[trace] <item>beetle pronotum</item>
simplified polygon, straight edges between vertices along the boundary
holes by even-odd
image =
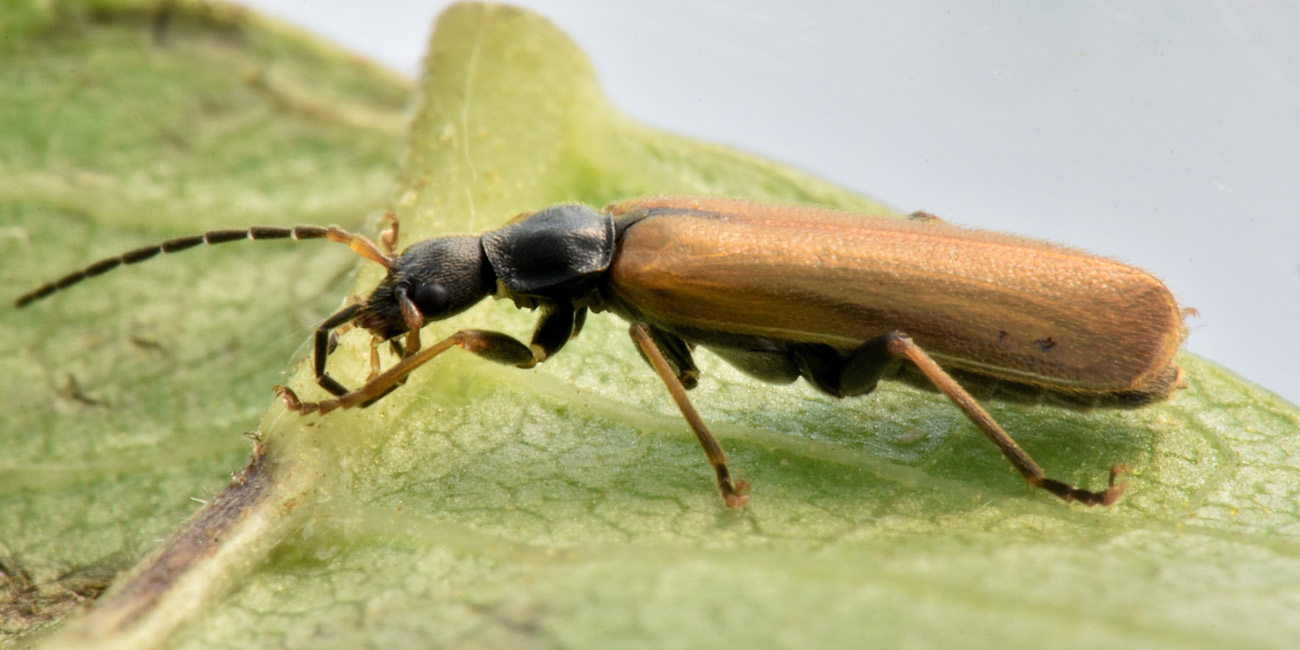
[[[611,311],[629,321],[631,338],[667,387],[707,455],[726,506],[739,508],[747,501],[748,485],[731,479],[724,452],[687,398],[699,375],[691,354],[695,345],[705,346],[739,369],[764,381],[789,383],[801,378],[837,398],[868,394],[883,379],[899,379],[944,393],[1032,484],[1068,501],[1107,506],[1122,496],[1121,465],[1111,470],[1108,488],[1092,492],[1049,478],[953,376],[999,400],[1049,400],[1075,408],[1140,406],[1167,398],[1182,376],[1172,359],[1185,334],[1179,307],[1163,283],[1138,268],[1066,248],[1014,236],[956,227],[920,212],[905,221],[816,208],[700,197],[660,197],[619,202],[600,212],[578,204],[547,208],[480,235],[454,235],[419,241],[395,255],[396,220],[380,240],[383,247],[335,226],[258,227],[177,238],[92,264],[16,299],[19,307],[110,269],[190,247],[246,239],[324,239],[347,244],[357,253],[388,268],[388,274],[365,300],[347,305],[322,323],[315,333],[314,368],[317,381],[332,397],[306,402],[288,387],[275,387],[289,408],[304,414],[369,405],[401,385],[413,370],[454,346],[499,363],[528,368],[548,359],[579,333],[588,311]],[[352,322],[391,344],[402,360],[352,391],[325,372],[334,330]],[[495,331],[461,330],[425,348],[418,333],[425,324],[461,313],[488,296],[512,299],[517,307],[541,311],[530,344]]]

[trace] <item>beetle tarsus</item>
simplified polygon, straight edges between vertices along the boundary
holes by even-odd
[[[728,468],[725,463],[715,465],[718,487],[726,507],[736,509],[743,507],[748,501],[751,486],[748,481],[733,482]]]
[[[725,506],[729,508],[736,509],[740,508],[746,505],[752,487],[748,481],[742,481],[733,485],[728,478],[725,484],[720,481],[719,484]]]
[[[273,387],[273,391],[284,401],[285,405],[288,410],[302,413],[311,411],[304,411],[304,404],[292,389],[285,386],[278,385]]]
[[[1030,483],[1051,493],[1068,502],[1077,502],[1090,507],[1095,506],[1110,506],[1119,500],[1125,491],[1126,483],[1116,483],[1117,478],[1126,471],[1125,465],[1117,465],[1111,468],[1108,488],[1100,492],[1095,492],[1075,487],[1057,480],[1044,477],[1034,480],[1030,479]]]

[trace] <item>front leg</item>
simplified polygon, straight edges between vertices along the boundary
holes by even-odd
[[[506,334],[482,330],[461,330],[431,346],[408,355],[391,368],[375,377],[359,388],[327,400],[316,402],[302,402],[293,391],[285,386],[278,386],[274,389],[284,400],[288,409],[305,414],[318,412],[323,414],[336,409],[367,406],[385,395],[406,380],[407,376],[417,368],[452,347],[459,347],[494,362],[521,367],[530,367],[537,362],[529,346]]]
[[[341,396],[349,392],[347,388],[342,385],[327,374],[326,365],[328,357],[337,344],[336,331],[353,319],[363,306],[359,304],[352,304],[345,307],[330,317],[318,327],[315,334],[314,343],[313,366],[317,384],[335,396]]]
[[[540,363],[560,349],[573,335],[585,315],[585,309],[575,310],[571,305],[551,305],[544,310],[529,346],[504,333],[481,330],[462,330],[428,348],[421,349],[419,333],[424,321],[414,304],[404,291],[399,291],[398,298],[408,330],[404,347],[396,338],[391,341],[401,361],[384,373],[373,373],[365,385],[351,392],[325,373],[325,360],[329,351],[329,332],[353,317],[360,308],[358,304],[346,308],[326,321],[316,333],[315,371],[318,383],[337,398],[318,402],[302,402],[290,388],[278,386],[274,390],[282,396],[290,410],[306,413],[318,412],[323,413],[339,408],[366,407],[380,399],[405,382],[408,375],[422,364],[452,347],[460,347],[486,359],[506,365],[528,368]]]

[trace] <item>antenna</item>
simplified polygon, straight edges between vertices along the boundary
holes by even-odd
[[[323,239],[346,244],[356,253],[391,269],[393,261],[392,255],[383,253],[372,241],[362,235],[353,234],[337,226],[298,225],[293,227],[255,226],[245,229],[212,230],[201,234],[178,237],[153,245],[138,248],[116,256],[108,257],[39,287],[17,298],[13,304],[18,309],[92,277],[100,275],[120,266],[139,263],[163,253],[173,253],[204,244],[211,245],[244,240],[267,240],[290,239],[296,240]],[[396,235],[396,223],[391,230],[385,232],[381,240],[391,254]]]

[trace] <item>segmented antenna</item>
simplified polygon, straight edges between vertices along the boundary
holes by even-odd
[[[296,240],[325,239],[348,244],[356,253],[391,268],[392,258],[384,254],[368,239],[363,236],[350,233],[337,226],[298,225],[293,227],[256,226],[246,229],[212,230],[199,235],[184,236],[167,240],[159,244],[138,248],[117,256],[106,258],[77,271],[68,274],[21,296],[14,301],[15,308],[19,308],[76,284],[85,279],[99,275],[123,265],[135,264],[152,258],[161,253],[173,253],[204,244],[212,245],[249,239],[258,240],[292,239]]]

